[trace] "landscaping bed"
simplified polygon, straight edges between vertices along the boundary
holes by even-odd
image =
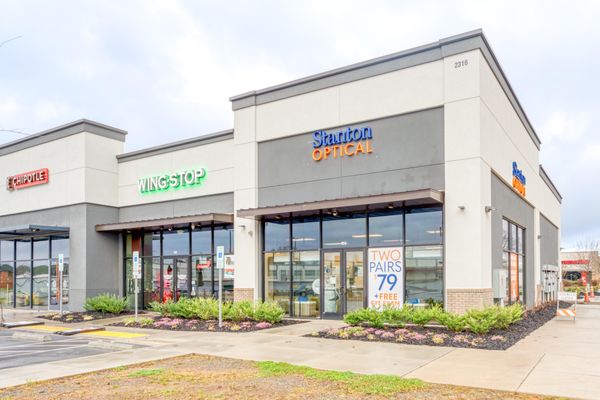
[[[241,321],[223,321],[223,326],[219,328],[217,320],[186,319],[160,316],[154,317],[141,317],[136,321],[134,317],[130,317],[116,323],[110,324],[110,326],[115,326],[139,328],[178,331],[196,331],[219,332],[249,332],[306,322],[308,321],[282,319],[280,322],[254,321],[249,320]]]
[[[492,328],[484,333],[475,333],[466,329],[459,331],[453,331],[441,325],[426,325],[422,326],[411,324],[407,324],[401,327],[385,325],[377,327],[361,325],[351,325],[340,328],[330,329],[314,332],[308,336],[331,339],[387,342],[422,345],[485,349],[492,350],[505,350],[513,345],[543,325],[554,317],[556,312],[556,303],[551,303],[534,310],[525,312],[522,318],[511,324],[504,329]]]
[[[94,311],[84,311],[82,312],[64,312],[62,315],[58,313],[53,313],[36,316],[39,318],[50,320],[58,322],[69,323],[76,323],[93,321],[118,317],[121,317],[125,315],[132,315],[134,312],[128,311],[120,313],[105,313]]]

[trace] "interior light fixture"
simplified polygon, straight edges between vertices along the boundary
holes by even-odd
[[[402,240],[400,239],[384,239],[383,242],[386,243],[395,243],[402,242]]]
[[[324,246],[346,246],[348,243],[344,241],[340,241],[342,242],[335,242],[323,243]]]
[[[366,234],[355,234],[350,237],[354,238],[366,238]],[[383,237],[383,234],[373,233],[375,234],[369,234],[369,237],[372,238]]]
[[[426,233],[434,235],[434,234],[436,235],[440,235],[441,233],[441,229],[436,229],[438,230],[427,230]]]
[[[303,241],[313,241],[317,240],[315,238],[307,237],[300,237],[298,238],[292,238],[292,241],[302,242]]]

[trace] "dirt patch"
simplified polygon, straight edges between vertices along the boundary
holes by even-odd
[[[122,313],[118,314],[108,313],[103,313],[91,311],[85,311],[81,312],[66,312],[62,314],[57,313],[53,313],[41,315],[35,318],[39,318],[58,322],[67,323],[78,323],[99,320],[112,318],[121,317],[134,314],[134,312],[129,311]],[[140,315],[144,314],[140,311]]]
[[[177,331],[196,331],[219,332],[249,332],[290,325],[307,322],[308,321],[284,319],[280,322],[276,323],[249,321],[242,321],[238,322],[224,321],[222,327],[218,327],[218,321],[212,320],[185,319],[154,316],[156,317],[145,317],[139,318],[136,322],[132,317],[109,325],[111,326],[132,327],[137,328],[166,330]]]
[[[550,397],[520,394],[508,392],[443,385],[427,384],[390,376],[363,375],[316,370],[304,367],[295,367],[279,363],[268,363],[269,369],[263,363],[197,355],[189,355],[95,372],[87,374],[28,384],[0,390],[0,398],[9,399],[51,400],[56,399],[223,399],[231,400],[244,399],[325,399],[337,400],[380,399],[430,399],[434,398],[469,399],[550,399]],[[393,390],[385,394],[365,393],[365,384],[368,390]],[[285,375],[273,373],[273,365],[284,371]],[[366,382],[360,387],[352,383],[355,379]],[[372,387],[367,387],[373,382],[377,383]]]
[[[413,326],[401,328],[386,327],[379,329],[348,326],[340,328],[322,330],[305,336],[342,340],[355,340],[402,343],[406,344],[483,349],[494,350],[506,350],[553,318],[556,312],[556,304],[549,304],[540,308],[526,312],[525,317],[505,330],[495,329],[485,334],[476,334],[469,332],[453,332],[443,327],[419,327]]]

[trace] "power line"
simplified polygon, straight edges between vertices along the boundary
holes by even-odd
[[[30,134],[14,129],[0,129],[0,132],[5,132],[14,133],[26,136],[30,136]]]
[[[0,42],[0,47],[1,47],[7,43],[21,38],[23,37],[20,35],[15,37],[14,37],[6,40],[2,42]]]

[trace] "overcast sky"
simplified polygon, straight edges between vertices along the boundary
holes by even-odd
[[[123,1],[14,1],[0,0],[0,42],[11,40],[0,46],[0,129],[33,133],[84,117],[130,131],[125,150],[129,151],[233,127],[229,97],[234,95],[431,42],[472,29],[482,28],[542,142],[541,161],[564,196],[562,219],[562,247],[573,247],[580,238],[600,238],[600,136],[593,126],[600,126],[600,2],[528,1],[324,1]],[[16,133],[0,132],[0,143],[24,137]]]

